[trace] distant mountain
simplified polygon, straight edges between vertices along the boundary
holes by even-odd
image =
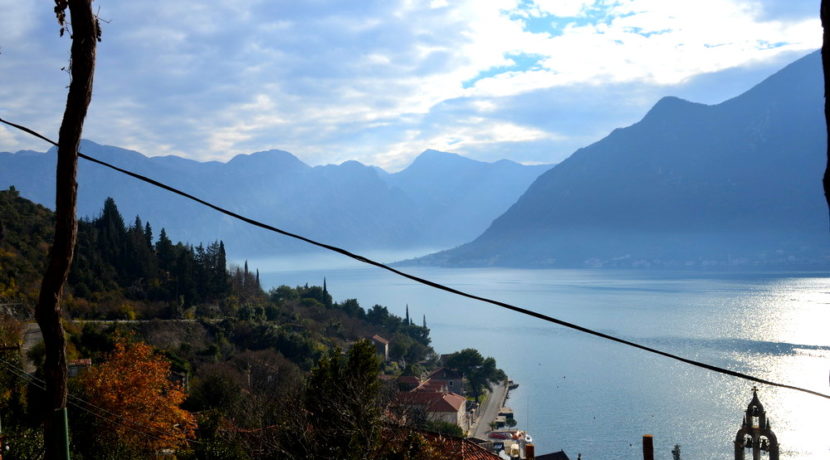
[[[380,176],[387,184],[401,190],[411,198],[423,216],[419,226],[430,241],[440,245],[454,245],[474,238],[487,228],[495,217],[506,211],[537,177],[551,167],[550,165],[526,166],[507,160],[490,163],[481,162],[450,153],[428,150],[417,157],[411,165],[398,173]]]
[[[821,183],[825,162],[826,138],[823,115],[823,83],[819,53],[813,53],[788,66],[740,96],[711,107],[671,97],[660,100],[641,121],[629,127],[616,130],[600,141],[579,151],[538,178],[518,201],[471,243],[421,259],[418,263],[443,265],[700,267],[753,266],[830,267],[830,234]]]
[[[237,156],[227,162],[199,162],[173,156],[148,158],[138,152],[82,141],[81,152],[162,181],[242,214],[314,239],[359,250],[373,249],[382,250],[448,247],[467,241],[482,231],[497,216],[509,207],[545,167],[525,166],[510,162],[483,163],[447,153],[426,151],[409,168],[394,174],[353,161],[337,165],[310,167],[288,152],[274,150]],[[308,251],[309,246],[242,224],[181,198],[110,170],[81,160],[79,172],[79,216],[98,215],[106,197],[113,197],[126,219],[139,214],[158,232],[163,226],[172,239],[197,243],[219,238],[225,240],[230,257],[250,257]],[[53,149],[45,153],[26,151],[0,154],[0,187],[15,186],[23,196],[48,207],[53,206],[55,157]]]

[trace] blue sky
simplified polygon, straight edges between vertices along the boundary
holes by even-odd
[[[351,159],[397,171],[427,148],[450,151],[485,161],[507,158],[524,163],[559,162],[578,148],[598,140],[615,128],[636,122],[661,96],[672,95],[712,104],[739,94],[787,63],[821,46],[819,0],[423,0],[344,1],[220,0],[96,0],[94,6],[104,20],[93,97],[84,137],[154,155],[173,154],[199,160],[226,160],[237,154],[270,149],[288,150],[310,164],[338,163]],[[61,36],[49,3],[0,0],[0,115],[56,137],[65,101],[69,39]],[[24,135],[0,127],[0,151],[45,150],[46,146]]]

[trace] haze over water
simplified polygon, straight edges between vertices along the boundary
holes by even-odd
[[[515,411],[520,427],[530,430],[541,454],[562,449],[573,459],[581,452],[584,459],[641,459],[641,435],[654,434],[656,458],[671,458],[670,449],[680,443],[683,458],[696,459],[733,458],[732,442],[751,396],[752,383],[706,371],[494,307],[427,288],[379,270],[342,264],[336,269],[297,270],[276,260],[253,260],[249,264],[260,269],[263,286],[321,284],[324,276],[336,302],[355,297],[365,309],[380,303],[402,317],[407,303],[412,318],[419,324],[424,314],[437,352],[447,353],[471,346],[492,357],[520,385],[507,402]],[[405,270],[463,290],[534,309],[554,317],[680,355],[767,379],[829,393],[830,349],[830,280],[825,273],[738,273],[593,270],[446,269],[418,267]],[[830,401],[789,390],[760,386],[758,392],[781,446],[782,459],[830,459],[830,439],[826,435]]]

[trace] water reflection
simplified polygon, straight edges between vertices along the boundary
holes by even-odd
[[[294,285],[321,282],[324,275],[336,300],[356,298],[365,306],[381,303],[402,316],[406,303],[416,318],[425,313],[437,351],[448,352],[472,346],[493,357],[521,385],[510,400],[521,425],[533,433],[540,453],[563,449],[574,459],[579,451],[584,458],[639,459],[641,434],[654,434],[657,458],[671,458],[670,449],[681,443],[684,458],[732,458],[732,443],[751,395],[752,383],[684,365],[475,302],[459,299],[371,269],[262,273],[265,283]],[[829,393],[830,335],[825,331],[830,319],[830,280],[825,276],[781,274],[652,273],[637,271],[469,269],[459,270],[418,268],[416,274],[497,299],[543,311],[549,315],[700,360],[772,380]],[[830,437],[824,436],[830,419],[830,401],[792,391],[760,386],[760,395],[781,445],[781,459],[830,459]]]

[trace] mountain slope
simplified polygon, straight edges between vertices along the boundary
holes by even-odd
[[[489,163],[469,159],[456,154],[427,150],[417,157],[409,167],[397,173],[382,176],[387,183],[399,189],[412,199],[421,211],[423,219],[421,228],[432,242],[449,245],[469,240],[480,234],[492,221],[495,217],[506,211],[537,177],[552,166],[548,165],[525,166],[508,160]]]
[[[828,260],[827,214],[821,189],[825,142],[820,56],[815,52],[795,62],[737,98],[710,107],[674,98],[662,98],[639,123],[615,131],[594,145],[581,149],[540,177],[515,204],[472,243],[422,259],[422,263],[456,265],[586,266],[628,266],[785,265],[824,266]]]
[[[143,174],[245,215],[317,240],[354,249],[410,249],[456,245],[477,235],[497,216],[507,208],[543,170],[540,166],[528,167],[509,162],[483,163],[444,153],[425,153],[409,169],[393,174],[352,161],[340,165],[308,166],[290,153],[276,150],[237,156],[227,162],[199,162],[176,157],[147,157],[137,152],[83,141],[81,151],[124,168]],[[138,214],[150,222],[157,231],[164,226],[171,238],[195,243],[223,239],[232,257],[238,258],[309,251],[309,246],[234,221],[184,199],[97,165],[81,161],[79,172],[79,216],[96,216],[107,197],[113,197],[128,220]],[[30,152],[0,153],[0,187],[16,186],[22,196],[47,206],[54,205],[54,149],[44,153]]]

